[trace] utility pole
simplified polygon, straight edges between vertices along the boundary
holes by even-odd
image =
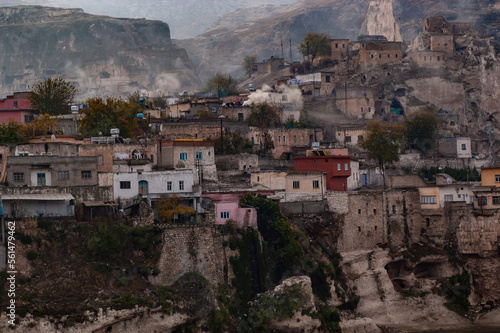
[[[224,154],[223,139],[223,120],[224,119],[220,118],[220,142],[221,140],[220,146],[221,150],[221,154]]]
[[[291,43],[291,39],[289,39],[290,47],[290,64],[294,63],[293,62],[292,55]]]

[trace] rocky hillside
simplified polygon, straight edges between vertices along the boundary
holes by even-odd
[[[0,8],[0,61],[2,68],[0,83],[0,95],[6,95],[16,91],[23,91],[38,80],[57,75],[76,83],[83,97],[99,95],[125,96],[138,89],[169,91],[176,91],[182,86],[196,86],[199,82],[187,53],[172,43],[169,26],[164,22],[139,19],[121,19],[87,14],[79,9],[60,9],[44,7],[21,6]]]
[[[383,34],[391,40],[401,40],[409,43],[421,32],[423,19],[430,16],[442,15],[449,20],[462,20],[476,23],[476,27],[484,34],[492,34],[498,37],[498,26],[496,18],[500,10],[495,1],[461,0],[432,1],[422,0],[356,0],[352,1],[334,0],[320,0],[316,1],[300,1],[288,6],[277,7],[272,10],[263,11],[262,8],[240,10],[220,18],[207,32],[195,38],[178,42],[179,45],[185,48],[198,66],[200,78],[204,80],[218,70],[238,77],[242,74],[241,65],[244,55],[257,54],[259,59],[267,59],[273,55],[283,55],[286,60],[290,60],[290,48],[292,52],[292,60],[301,60],[302,56],[297,51],[298,45],[307,32],[316,31],[329,34],[331,37],[355,39],[361,34]],[[280,37],[283,41],[283,54],[281,46]]]

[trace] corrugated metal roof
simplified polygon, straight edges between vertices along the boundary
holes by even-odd
[[[10,200],[46,200],[50,201],[65,200],[71,200],[75,198],[70,194],[66,193],[44,193],[42,194],[3,194],[1,197],[3,201]]]

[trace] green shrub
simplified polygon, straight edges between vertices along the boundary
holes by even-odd
[[[16,232],[15,234],[15,238],[21,241],[22,244],[32,244],[32,238],[28,235],[26,235],[21,232]]]
[[[88,249],[95,255],[102,258],[113,259],[122,254],[124,248],[127,243],[128,228],[124,225],[120,223],[115,223],[111,221],[106,221],[99,224],[98,230],[94,232],[87,242]]]
[[[33,260],[37,259],[38,255],[36,251],[30,250],[27,254],[26,256],[28,260]]]
[[[144,266],[142,267],[140,272],[143,277],[148,277],[151,270],[148,266]]]
[[[154,276],[158,276],[161,272],[161,271],[158,267],[154,267],[152,271],[152,275]]]
[[[100,273],[104,273],[109,276],[110,276],[112,272],[112,268],[109,266],[105,264],[99,263],[95,263],[93,267],[95,271],[102,272]]]

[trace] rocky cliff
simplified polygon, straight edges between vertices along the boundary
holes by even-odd
[[[96,95],[126,96],[136,90],[142,90],[170,92],[176,91],[182,86],[197,86],[199,82],[187,53],[172,43],[169,26],[164,22],[139,19],[122,19],[85,14],[81,9],[60,9],[44,7],[20,6],[0,8],[0,62],[2,66],[0,80],[0,94],[4,95],[17,91],[25,91],[38,80],[53,76],[60,76],[75,83],[83,98]]]

